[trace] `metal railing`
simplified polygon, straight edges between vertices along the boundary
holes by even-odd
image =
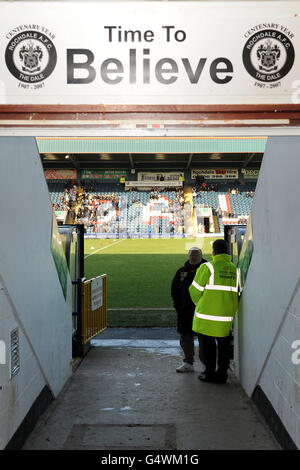
[[[86,344],[87,342],[107,328],[107,277],[105,273],[103,275],[87,280],[82,283],[82,307],[81,330],[81,340],[82,344]]]

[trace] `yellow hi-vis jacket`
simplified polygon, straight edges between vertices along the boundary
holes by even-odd
[[[238,275],[236,267],[231,261],[231,256],[227,254],[219,254],[212,257],[213,261],[202,264],[198,269],[194,279],[189,288],[190,295],[192,300],[196,305],[193,320],[193,331],[206,335],[216,337],[225,337],[229,335],[232,325],[233,319],[238,307]]]

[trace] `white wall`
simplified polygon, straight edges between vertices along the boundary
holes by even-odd
[[[239,314],[236,327],[237,345],[237,369],[241,383],[250,397],[256,386],[260,385],[296,445],[300,448],[300,365],[293,364],[291,356],[295,351],[292,347],[293,342],[300,339],[300,213],[299,209],[300,193],[300,137],[271,137],[268,141],[260,173],[252,209],[254,252],[241,300]]]
[[[59,393],[71,373],[72,347],[72,324],[71,281],[68,277],[67,301],[65,301],[51,251],[51,236],[52,208],[35,139],[28,137],[1,137],[0,142],[0,218],[1,222],[0,237],[0,340],[6,343],[6,364],[0,364],[0,431],[0,449],[5,447],[24,418],[35,400],[45,385],[49,387],[54,397]],[[9,354],[10,333],[15,327],[19,327],[20,343],[20,372],[10,380]]]

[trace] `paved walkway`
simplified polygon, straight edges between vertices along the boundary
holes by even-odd
[[[200,382],[197,377],[202,368],[198,359],[195,364],[195,373],[176,374],[175,368],[181,363],[181,352],[178,342],[178,334],[172,329],[129,329],[108,329],[93,341],[93,346],[73,375],[58,398],[50,406],[40,419],[35,429],[26,442],[23,449],[29,449],[150,450],[216,450],[220,449],[267,450],[280,448],[250,399],[246,395],[232,373],[227,384],[213,384]]]

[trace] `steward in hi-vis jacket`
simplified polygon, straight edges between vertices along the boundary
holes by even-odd
[[[193,321],[193,331],[202,335],[203,345],[203,359],[206,369],[205,373],[199,376],[200,380],[214,382],[226,382],[230,356],[230,333],[234,316],[237,310],[238,304],[238,276],[236,267],[231,261],[231,256],[227,254],[228,249],[225,240],[215,240],[213,247],[213,258],[212,262],[202,264],[198,269],[195,277],[189,289],[190,295],[195,305],[196,304]],[[218,369],[215,373],[216,363],[216,340],[218,344]]]

